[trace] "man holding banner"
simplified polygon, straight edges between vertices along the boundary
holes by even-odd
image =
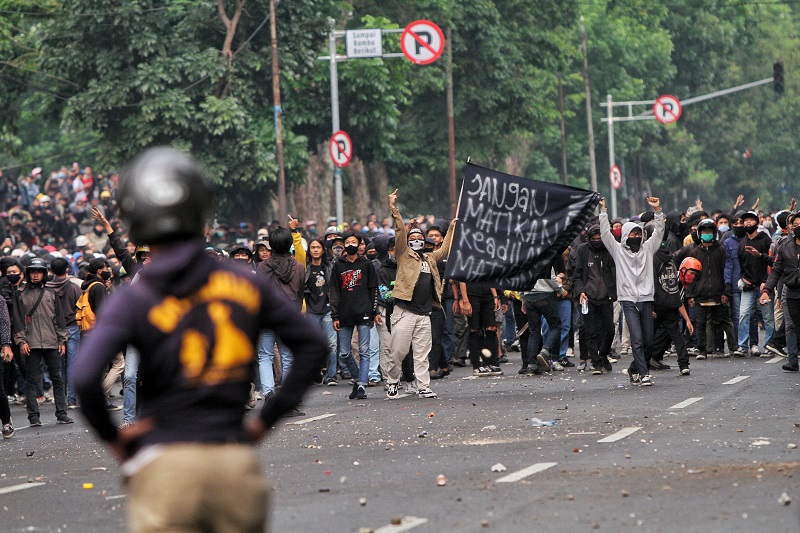
[[[602,240],[615,262],[618,300],[622,306],[624,316],[630,332],[633,361],[628,371],[629,379],[633,385],[649,386],[653,384],[648,369],[648,365],[654,334],[654,325],[653,312],[655,285],[653,273],[653,257],[662,242],[665,229],[665,219],[658,197],[648,197],[647,202],[655,211],[655,228],[652,236],[644,243],[642,228],[633,222],[627,222],[623,225],[620,242],[617,242],[612,234],[604,197],[600,202],[600,223]]]

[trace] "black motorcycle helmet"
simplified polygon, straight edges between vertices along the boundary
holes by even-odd
[[[204,174],[195,160],[185,153],[170,147],[157,147],[146,150],[136,157],[121,176],[117,194],[122,217],[129,229],[129,237],[135,242],[145,242],[151,244],[198,238],[203,236],[204,227],[212,206],[214,192],[213,184]]]
[[[35,270],[39,270],[43,271],[45,278],[47,277],[48,267],[44,260],[37,258],[32,258],[29,263],[25,269],[25,273],[26,281],[30,282],[30,273]]]

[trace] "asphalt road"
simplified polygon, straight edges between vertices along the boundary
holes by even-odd
[[[274,490],[271,529],[278,532],[441,531],[599,531],[800,532],[800,477],[795,477],[800,460],[800,419],[796,400],[800,391],[800,375],[781,372],[782,359],[713,359],[692,362],[692,376],[679,377],[673,357],[673,370],[654,372],[655,387],[631,387],[620,370],[630,362],[626,357],[615,365],[615,374],[592,376],[574,369],[542,376],[517,376],[519,354],[512,354],[504,377],[472,378],[470,369],[458,369],[450,377],[432,383],[440,398],[386,400],[382,389],[369,388],[367,401],[349,401],[346,386],[312,388],[303,406],[306,417],[284,420],[258,450]],[[114,460],[80,420],[69,426],[55,425],[52,403],[42,409],[43,428],[24,428],[25,410],[15,406],[12,414],[20,427],[13,439],[0,443],[0,532],[124,532],[126,501]],[[558,421],[553,427],[532,427],[531,418]],[[787,505],[778,502],[784,492],[792,501]],[[501,473],[491,471],[498,462],[507,469]],[[439,475],[447,477],[445,486],[436,484]]]

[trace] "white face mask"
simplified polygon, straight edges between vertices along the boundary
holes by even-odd
[[[407,243],[411,249],[416,252],[423,250],[423,249],[425,245],[425,241],[420,239],[414,239],[416,240],[411,240]]]

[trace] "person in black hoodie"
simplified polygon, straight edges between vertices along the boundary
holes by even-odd
[[[19,296],[19,289],[22,285],[23,279],[23,267],[17,258],[5,257],[0,260],[0,292],[6,303],[11,323],[12,333],[24,327],[25,319]],[[6,379],[6,391],[13,391],[15,381],[18,394],[17,403],[22,404],[24,400],[26,381],[26,369],[25,360],[21,355],[17,344],[12,342],[13,360],[6,364],[6,373],[3,375],[12,379]],[[44,391],[41,383],[37,383],[37,397],[44,397]]]
[[[363,242],[363,237],[358,233],[348,232],[344,235],[344,254],[335,261],[330,278],[330,304],[334,328],[338,331],[339,352],[355,381],[349,399],[367,399],[366,389],[368,385],[370,357],[369,358],[370,332],[376,320],[380,320],[380,314],[377,309],[378,289],[378,281],[372,261],[358,255],[358,248]],[[359,366],[356,365],[351,350],[351,342],[354,329],[358,330],[359,354]]]
[[[710,219],[703,219],[697,225],[696,238],[699,243],[685,247],[676,254],[676,263],[687,257],[694,257],[699,260],[703,268],[703,274],[700,279],[687,288],[688,304],[697,307],[698,323],[699,352],[695,359],[706,360],[709,350],[713,351],[713,337],[707,331],[714,324],[721,324],[726,337],[730,355],[736,350],[736,341],[733,337],[733,325],[731,320],[729,302],[730,295],[726,292],[724,276],[725,260],[725,250],[718,240],[716,224]]]
[[[689,359],[686,342],[678,324],[682,318],[685,322],[689,334],[693,334],[694,328],[684,305],[684,293],[681,283],[681,277],[675,263],[667,241],[663,241],[660,247],[655,253],[653,262],[655,281],[654,306],[654,334],[653,347],[649,364],[650,368],[656,370],[665,370],[671,367],[663,362],[663,357],[671,342],[675,345],[680,373],[680,375],[690,375],[689,366]]]
[[[62,361],[62,371],[66,385],[67,407],[73,409],[77,407],[77,401],[73,384],[71,378],[72,369],[79,346],[80,338],[80,330],[75,318],[76,303],[81,294],[81,289],[68,277],[69,262],[63,258],[55,258],[51,263],[50,268],[54,276],[52,281],[47,282],[46,286],[54,291],[61,307],[67,330],[66,356]]]
[[[328,339],[329,351],[326,375],[323,379],[323,385],[334,386],[338,385],[337,374],[337,358],[338,348],[336,331],[333,326],[329,298],[329,283],[332,265],[328,262],[323,241],[319,237],[309,241],[304,292],[306,308],[306,317],[318,325]]]
[[[126,464],[126,486],[130,530],[221,530],[234,524],[237,531],[263,531],[266,526],[270,491],[253,447],[279,418],[298,404],[329,349],[323,335],[300,312],[282,290],[261,277],[248,275],[228,262],[219,262],[204,253],[203,231],[212,206],[213,192],[211,182],[188,155],[171,148],[154,148],[143,153],[122,176],[118,192],[122,212],[132,240],[151,243],[152,263],[138,275],[142,281],[119,289],[102,308],[95,329],[83,340],[74,369],[74,380],[83,413],[99,436],[110,444],[119,461]],[[119,431],[103,407],[102,373],[114,356],[128,343],[140,351],[140,418],[134,423]],[[257,338],[263,328],[275,331],[296,356],[296,364],[275,396],[265,403],[260,415],[245,422],[245,407],[253,378]]]
[[[665,245],[669,253],[674,253],[681,249],[683,245],[683,238],[685,237],[687,224],[686,217],[684,213],[677,211],[668,212],[666,219],[666,234]]]
[[[580,244],[576,249],[573,276],[574,291],[578,296],[579,305],[587,304],[588,311],[584,316],[587,347],[593,369],[592,375],[599,375],[613,370],[609,357],[614,334],[613,303],[617,299],[616,286],[615,263],[602,241],[600,225],[593,225],[587,230],[588,242]]]

